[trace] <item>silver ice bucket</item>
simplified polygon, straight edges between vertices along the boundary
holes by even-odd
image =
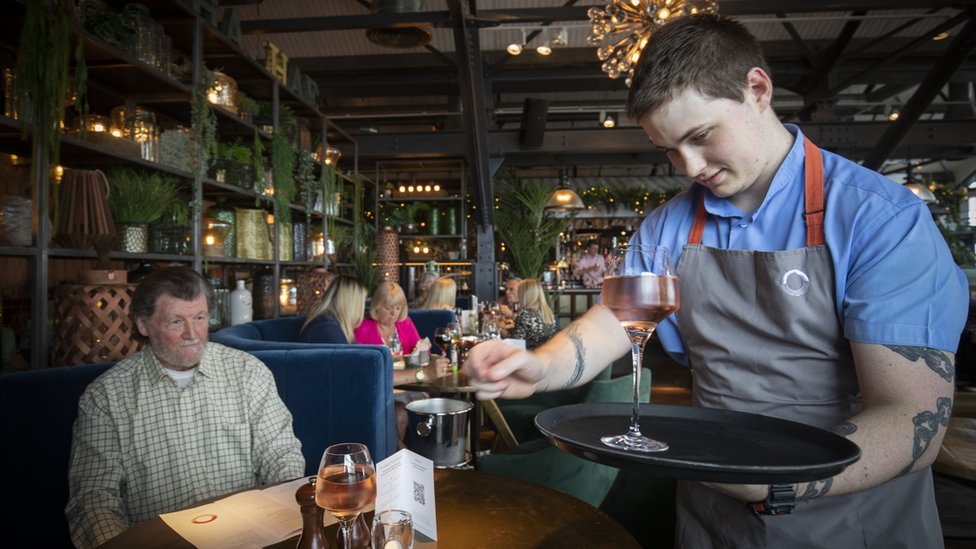
[[[466,448],[468,433],[468,415],[473,407],[472,403],[458,400],[442,398],[432,398],[414,401],[406,405],[408,416],[408,427],[406,435],[406,444],[409,449],[433,461],[436,467],[442,468],[459,466],[466,463]]]

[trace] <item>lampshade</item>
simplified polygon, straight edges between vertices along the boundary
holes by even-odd
[[[937,202],[937,198],[932,191],[921,183],[913,182],[905,183],[905,187],[921,199],[927,204],[933,204]]]
[[[565,184],[561,184],[561,186],[555,191],[547,202],[545,208],[548,209],[562,210],[566,211],[583,209],[585,206],[579,195]]]

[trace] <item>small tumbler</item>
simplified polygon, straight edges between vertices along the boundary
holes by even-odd
[[[408,512],[399,510],[386,510],[375,515],[373,519],[372,534],[372,548],[377,549],[412,549],[414,537],[412,521],[412,517]]]

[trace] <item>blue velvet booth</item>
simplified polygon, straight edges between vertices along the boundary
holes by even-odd
[[[7,420],[0,422],[0,438],[3,442],[0,466],[5,473],[6,509],[3,522],[5,547],[71,547],[64,512],[68,496],[67,476],[73,424],[77,414],[78,401],[86,386],[112,364],[80,366],[48,368],[0,375],[0,409]],[[365,442],[378,462],[396,451],[396,429],[393,404],[392,361],[389,351],[380,346],[276,344],[293,348],[272,349],[272,342],[267,342],[266,348],[249,350],[272,370],[280,397],[293,415],[293,428],[302,445],[307,474],[314,474],[325,448],[332,443],[354,441]]]

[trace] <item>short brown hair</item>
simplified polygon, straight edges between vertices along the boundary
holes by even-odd
[[[201,275],[191,268],[179,266],[169,267],[155,271],[142,280],[137,286],[132,296],[130,307],[130,317],[134,326],[138,319],[148,319],[154,315],[159,297],[167,296],[186,301],[192,301],[202,295],[206,296],[208,310],[213,308],[213,292],[211,286]],[[134,329],[131,334],[138,342],[149,342],[148,338]]]
[[[738,21],[713,14],[699,14],[685,16],[666,24],[652,34],[638,62],[626,104],[627,115],[637,123],[690,87],[707,97],[728,99],[741,102],[745,100],[744,92],[749,71],[757,66],[769,74],[769,69],[758,40]]]

